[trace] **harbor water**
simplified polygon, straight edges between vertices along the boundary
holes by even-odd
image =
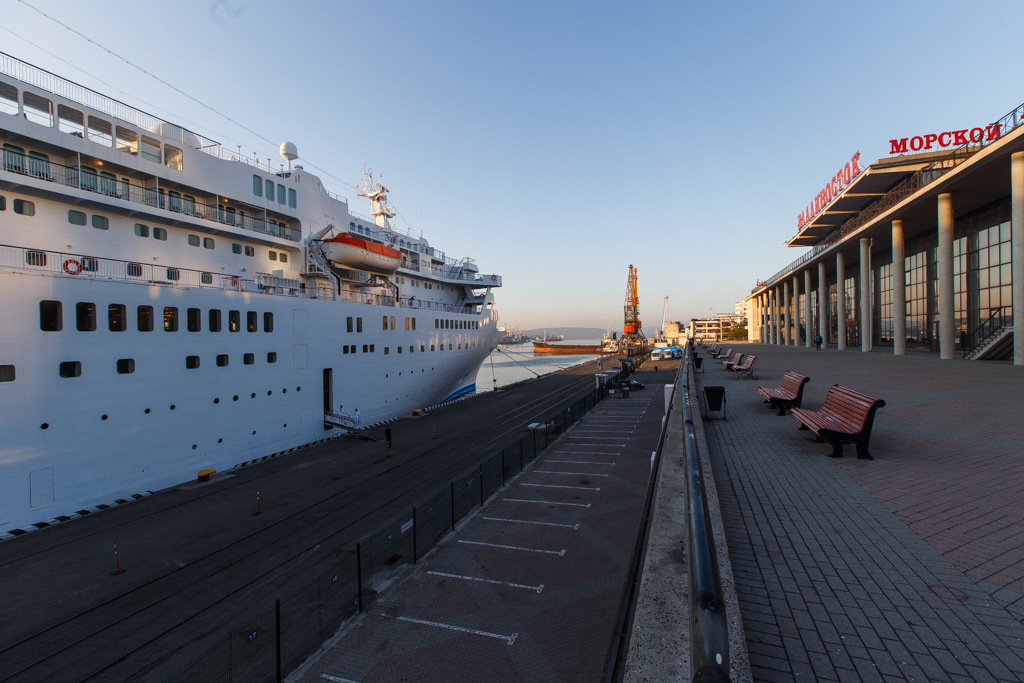
[[[492,351],[489,358],[485,360],[477,375],[476,384],[477,392],[491,391],[495,385],[501,387],[538,376],[543,375],[598,358],[597,354],[564,355],[534,354],[533,344],[528,342],[523,344],[503,345]],[[565,340],[566,344],[598,344],[601,340]],[[615,356],[606,356],[605,369],[613,368],[617,364],[609,360]]]

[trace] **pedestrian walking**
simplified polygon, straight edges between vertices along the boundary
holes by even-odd
[[[821,350],[822,341],[822,336],[819,334],[815,336],[814,341],[817,352]]]
[[[966,349],[968,339],[966,331],[961,330],[960,335],[960,343],[961,349]]]
[[[384,433],[387,444],[388,450],[390,450],[392,443],[392,431],[389,424],[385,429]]]
[[[353,421],[355,429],[359,429],[361,420],[358,408],[356,408],[353,415]]]

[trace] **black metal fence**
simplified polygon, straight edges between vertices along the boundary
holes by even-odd
[[[552,442],[608,396],[606,389],[595,389],[540,423],[538,428],[524,436],[510,440],[410,510],[389,520],[374,532],[342,544],[337,551],[340,558],[329,571],[223,632],[209,648],[173,675],[164,683],[277,683],[299,666],[339,629],[344,620],[365,609],[406,564],[414,564],[464,518],[533,461]]]

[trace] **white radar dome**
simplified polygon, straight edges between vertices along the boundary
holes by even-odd
[[[279,152],[281,157],[291,161],[298,158],[297,148],[295,144],[291,142],[286,141],[281,143]]]

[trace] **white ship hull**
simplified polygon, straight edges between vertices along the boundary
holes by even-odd
[[[349,211],[348,202],[326,192],[316,177],[299,169],[285,174],[222,153],[218,144],[94,94],[77,87],[6,56],[0,63],[0,115],[0,483],[0,534],[113,500],[194,480],[200,468],[222,470],[340,433],[325,428],[325,415],[343,405],[348,416],[359,410],[362,427],[401,416],[473,390],[476,372],[499,338],[492,288],[501,285],[498,276],[481,277],[471,259],[451,260],[421,237],[403,235]],[[401,251],[401,264],[389,287],[356,278],[339,282],[322,265],[313,237],[329,223]],[[47,121],[40,99],[65,118]],[[89,122],[78,134],[69,134],[76,120]],[[22,100],[29,92],[36,97],[30,112]],[[33,84],[46,83],[66,96]]]

